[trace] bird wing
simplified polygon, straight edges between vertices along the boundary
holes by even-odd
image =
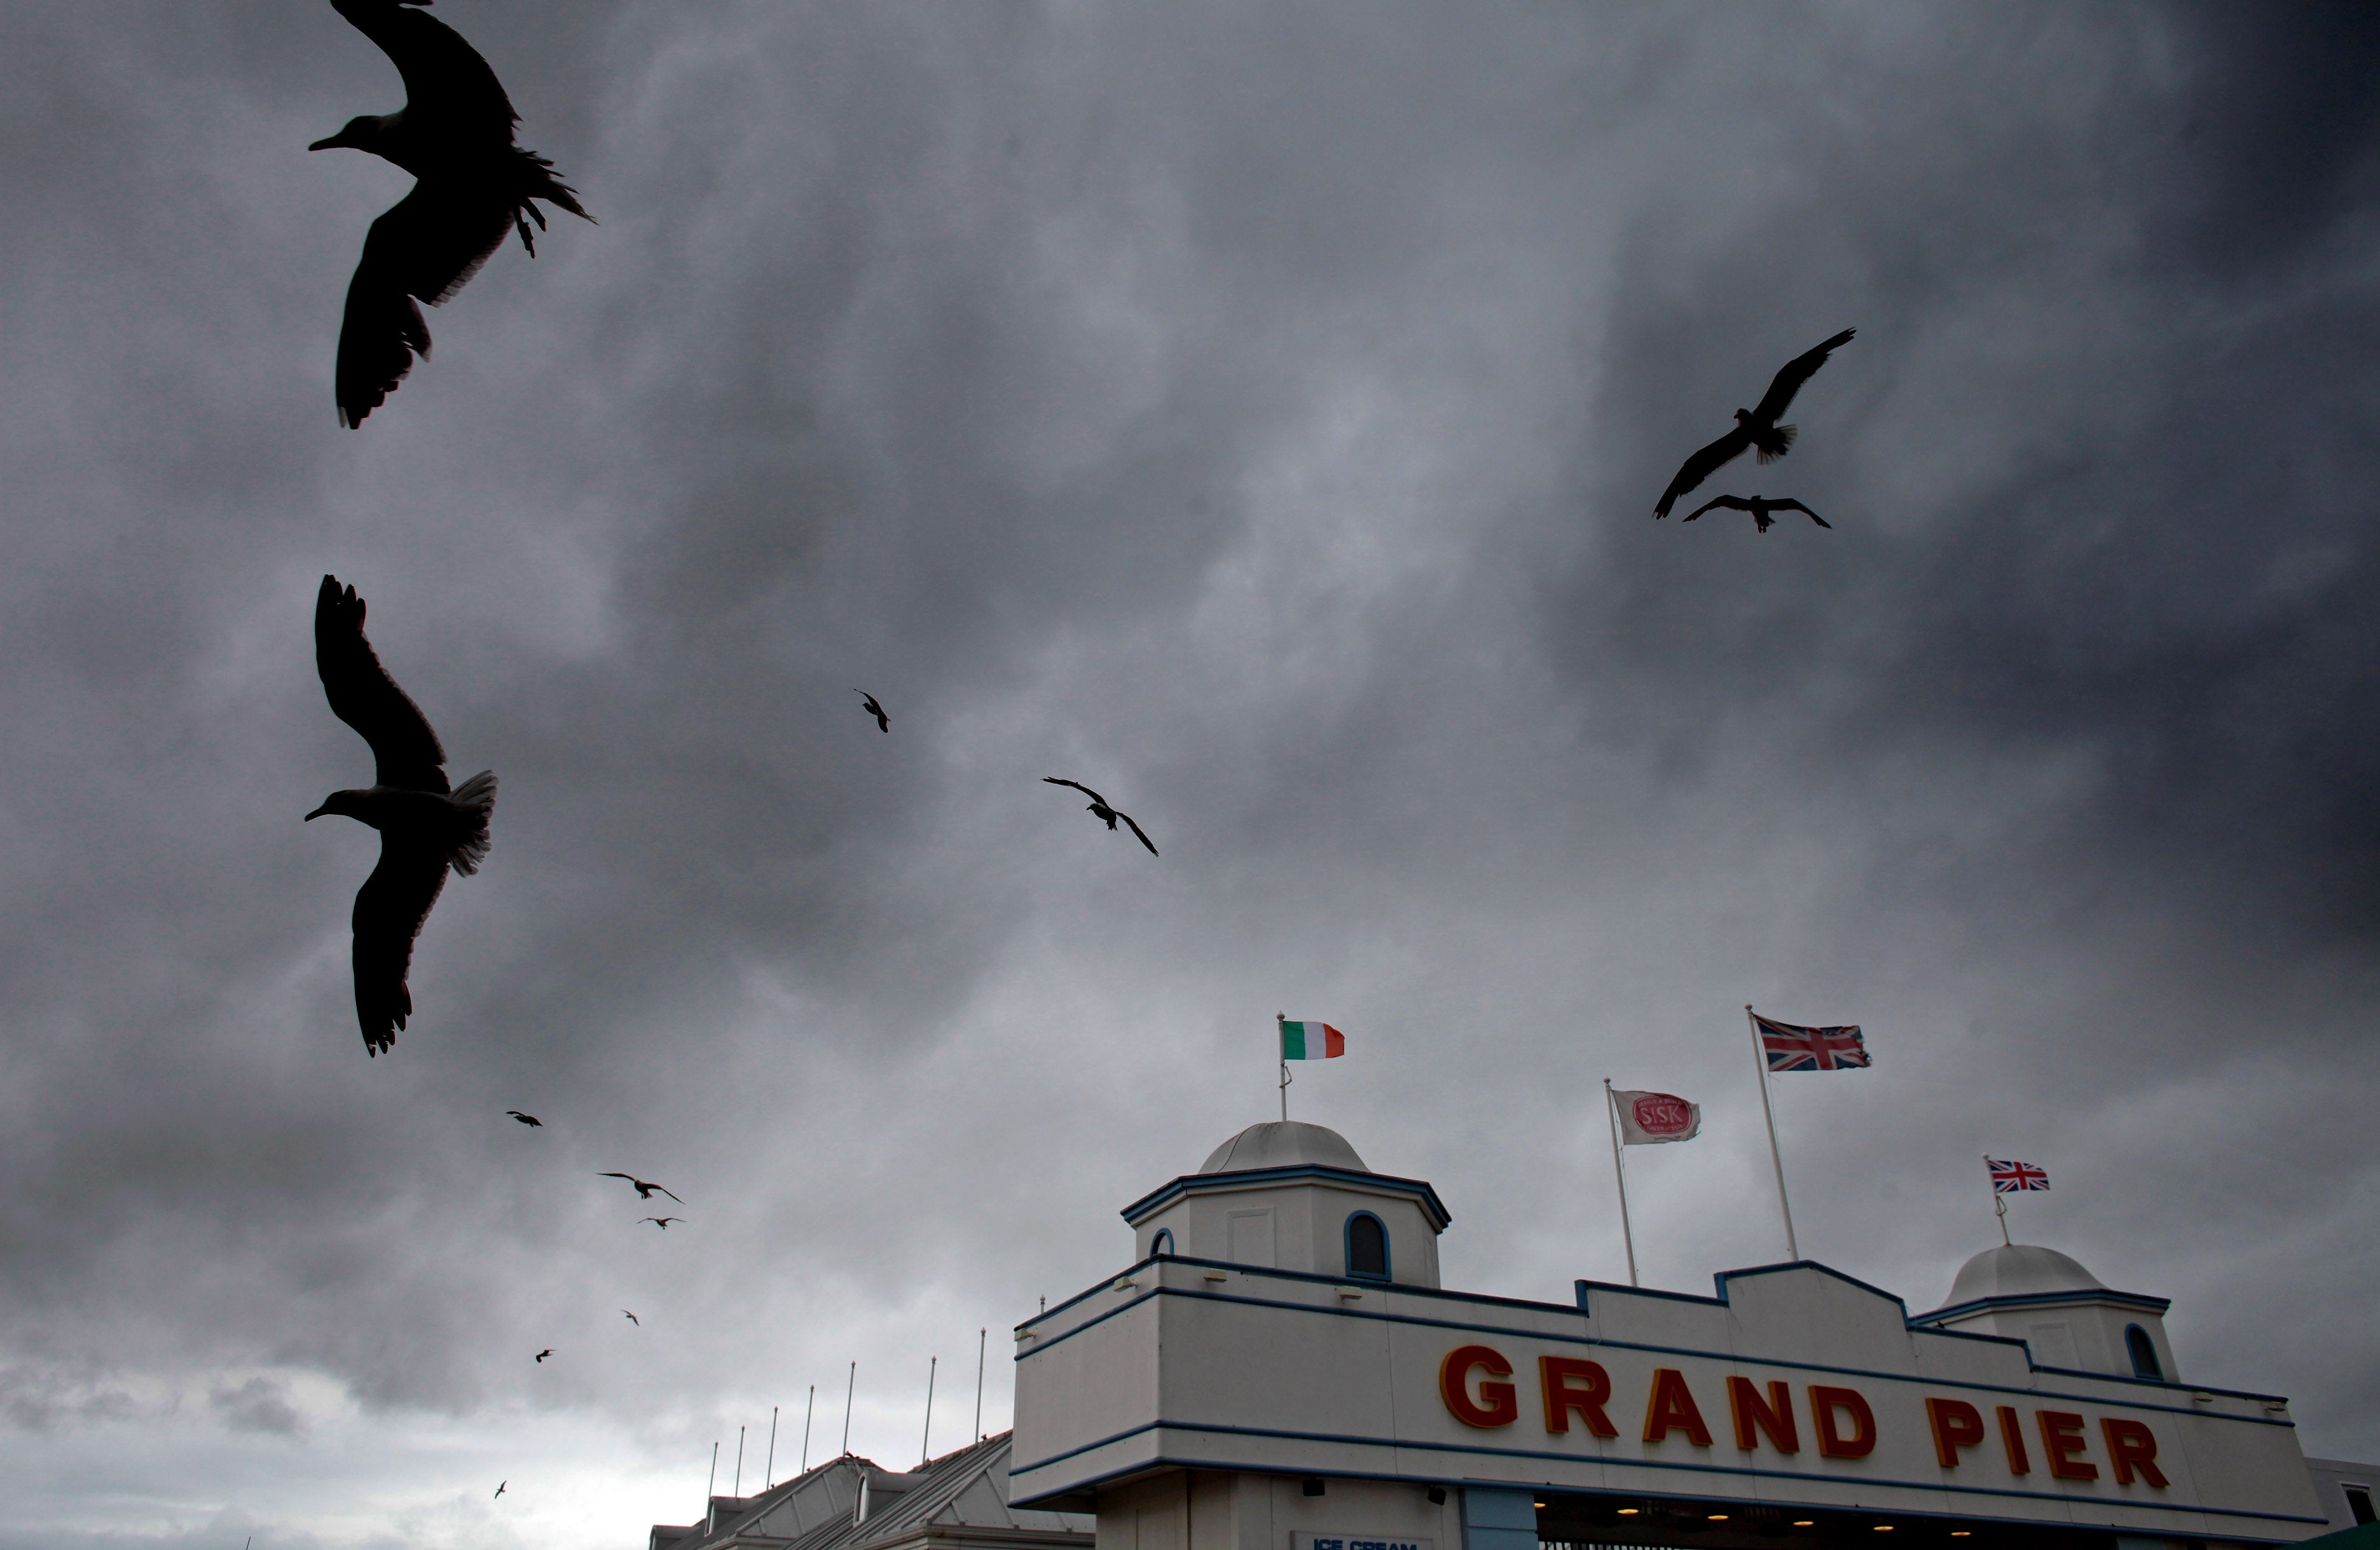
[[[669,1196],[674,1202],[684,1203],[681,1198],[676,1196],[665,1188],[657,1184],[652,1184],[649,1187]]]
[[[1102,805],[1107,805],[1104,798],[1091,788],[1077,782],[1058,777],[1043,777],[1046,782],[1072,787],[1085,793]]]
[[[1754,412],[1755,421],[1772,424],[1786,409],[1800,388],[1828,359],[1832,351],[1854,338],[1855,330],[1847,329],[1790,361],[1779,371],[1767,393]]]
[[[605,1172],[599,1173],[598,1177],[609,1177],[627,1179],[634,1183],[635,1181],[632,1175],[617,1172]]]
[[[412,1010],[407,980],[414,941],[444,884],[447,869],[445,855],[438,848],[394,838],[383,833],[381,860],[356,897],[352,917],[354,990],[359,1024],[370,1053],[386,1052]]]
[[[1159,854],[1158,849],[1129,814],[1120,812],[1116,814],[1130,827],[1132,831],[1149,850],[1153,856]]]
[[[1737,428],[1698,450],[1687,458],[1660,498],[1655,512],[1657,519],[1666,517],[1678,497],[1696,487],[1714,471],[1749,448],[1752,444],[1749,431],[1740,422]]]
[[[364,632],[367,605],[351,586],[343,589],[334,576],[326,575],[319,591],[315,628],[319,673],[333,712],[363,737],[375,753],[376,785],[445,793],[451,789],[441,767],[446,760],[442,747],[421,711],[395,683],[378,659]],[[375,883],[390,865],[390,853],[385,846]],[[424,915],[435,895],[434,887],[419,905]]]
[[[1745,499],[1728,494],[1722,494],[1706,503],[1683,518],[1683,521],[1690,522],[1710,510],[1716,508],[1724,508],[1747,512],[1752,508]]]
[[[1807,516],[1819,527],[1831,529],[1831,525],[1797,499],[1778,500],[1771,504],[1774,509],[1798,511]]]
[[[382,50],[398,68],[407,92],[407,119],[441,134],[482,139],[491,136],[508,145],[519,117],[487,60],[453,29],[413,7],[412,0],[331,0],[334,9]]]

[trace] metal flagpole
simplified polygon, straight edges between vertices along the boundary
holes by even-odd
[[[1993,1199],[1995,1211],[2003,1235],[2004,1246],[2013,1246],[2008,1229],[2004,1196],[1994,1184]],[[1988,1153],[1983,1153],[1986,1165],[1988,1180],[1990,1174],[1991,1158]]]
[[[1630,1221],[1620,1140],[1617,1133],[1615,1104],[1610,1080],[1607,1076],[1603,1083],[1607,1100],[1607,1120],[1610,1127],[1616,1176],[1623,1221],[1623,1237],[1632,1288],[1639,1285],[1637,1268],[1633,1248],[1633,1230]]]
[[[1286,1091],[1292,1080],[1289,1064],[1285,1056],[1285,1013],[1277,1013],[1277,1054],[1281,1054],[1280,1066],[1280,1092],[1281,1121],[1287,1122]]]
[[[720,1444],[715,1440],[713,1456],[710,1466],[710,1477],[706,1488],[706,1496],[707,1500],[715,1491],[715,1477],[716,1460]]]
[[[974,1430],[978,1441],[983,1440],[980,1426],[984,1377],[985,1354],[988,1327],[980,1327],[979,1331],[978,1380],[976,1402]]]
[[[1789,1258],[1796,1262],[1801,1259],[1791,1217],[1767,1080],[1767,1062],[1752,1004],[1745,1004],[1745,1009],[1754,1049],[1757,1074],[1771,1148],[1772,1159],[1783,1221],[1788,1239]]]
[[[766,1465],[764,1467],[764,1490],[773,1485],[773,1446],[777,1431],[779,1408],[772,1405],[771,1419],[771,1429]]]
[[[740,1472],[741,1459],[745,1446],[746,1427],[739,1425],[739,1446],[735,1466],[734,1480],[731,1495],[740,1497]]]
[[[814,1410],[816,1385],[812,1384],[809,1387],[806,1409],[805,1426],[800,1473],[807,1473],[807,1456],[811,1435],[811,1422]]]
[[[849,1457],[848,1434],[852,1411],[853,1396],[856,1391],[856,1360],[850,1363],[850,1371],[847,1380],[846,1412],[843,1434],[842,1456]]]
[[[935,1371],[938,1365],[938,1357],[929,1357],[929,1385],[926,1402],[924,1430],[921,1439],[921,1469],[930,1458],[930,1425]]]

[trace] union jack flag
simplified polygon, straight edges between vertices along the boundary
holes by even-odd
[[[1872,1063],[1859,1026],[1806,1027],[1786,1024],[1755,1014],[1769,1071],[1818,1070],[1869,1067]]]
[[[1987,1159],[1986,1160],[1996,1194],[2033,1190],[2048,1190],[2050,1187],[2046,1170],[2033,1165],[2014,1160]]]

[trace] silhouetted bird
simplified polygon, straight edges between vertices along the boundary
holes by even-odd
[[[504,1482],[501,1483],[494,1495],[494,1498],[500,1498],[504,1493],[505,1489],[508,1484],[508,1479]]]
[[[451,870],[466,876],[476,873],[489,848],[488,823],[498,787],[493,773],[483,771],[451,790],[442,768],[446,756],[421,712],[385,672],[364,634],[366,603],[326,574],[319,591],[315,626],[319,674],[334,714],[363,736],[375,755],[375,782],[370,788],[334,791],[306,820],[328,814],[348,815],[379,830],[382,841],[379,862],[356,897],[352,916],[354,990],[359,1026],[370,1055],[387,1051],[413,1008],[407,976],[413,945]]]
[[[1797,434],[1795,426],[1776,424],[1800,388],[1827,360],[1832,351],[1852,339],[1856,331],[1848,329],[1793,360],[1779,370],[1755,410],[1735,409],[1738,428],[1697,451],[1686,460],[1656,506],[1656,519],[1667,517],[1678,497],[1694,488],[1718,469],[1748,449],[1757,449],[1757,461],[1764,465],[1786,455]]]
[[[1830,529],[1831,525],[1798,500],[1790,498],[1769,499],[1756,494],[1746,497],[1724,494],[1712,500],[1682,519],[1689,523],[1709,510],[1718,508],[1747,512],[1753,516],[1758,531],[1764,532],[1773,524],[1772,513],[1782,510],[1797,511],[1807,516],[1818,526]]]
[[[854,691],[863,693],[864,712],[875,717],[882,732],[889,733],[889,717],[874,696],[864,690],[855,689]]]
[[[417,177],[412,192],[372,223],[347,294],[335,372],[334,394],[342,423],[353,429],[395,388],[417,355],[428,359],[431,341],[415,299],[438,306],[458,292],[512,230],[534,256],[529,221],[545,227],[540,199],[591,221],[572,189],[554,178],[552,162],[513,143],[518,116],[487,62],[454,31],[413,7],[430,0],[331,0],[335,10],[388,55],[401,73],[408,100],[396,114],[358,116],[335,135],[311,144],[310,151],[346,146],[381,155]]]
[[[535,1356],[534,1361],[540,1364],[546,1358],[554,1354],[553,1349],[550,1348],[542,1350]]]
[[[650,1217],[639,1219],[638,1226],[647,1222],[652,1222],[657,1227],[665,1232],[668,1225],[674,1221],[681,1222],[686,1219],[671,1216]]]
[[[529,1127],[541,1127],[541,1121],[537,1117],[516,1110],[504,1111],[522,1125]]]
[[[1103,821],[1111,831],[1114,831],[1120,819],[1155,856],[1159,850],[1131,817],[1113,808],[1097,792],[1080,783],[1057,777],[1044,777],[1045,782],[1072,787],[1091,797],[1087,809]]]
[[[680,1198],[658,1184],[641,1180],[629,1174],[617,1172],[603,1172],[597,1176],[623,1178],[630,1182],[641,1199],[649,1200],[656,1190],[683,1204]]]
[[[625,1309],[621,1311],[630,1323],[640,1327],[640,1320],[631,1312]]]

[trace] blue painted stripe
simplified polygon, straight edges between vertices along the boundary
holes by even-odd
[[[2070,1494],[1856,1476],[1835,1476],[1799,1471],[1495,1447],[1480,1445],[1439,1444],[1354,1435],[1188,1422],[1149,1422],[1034,1463],[1010,1468],[1013,1479],[1153,1431],[1261,1437],[1270,1439],[1600,1465],[1779,1480],[1852,1487],[1874,1487],[2057,1502],[2069,1507],[2100,1507],[2299,1523],[2327,1523],[2327,1518]],[[1171,1459],[1135,1462],[1116,1474],[1138,1472]],[[1249,1466],[1243,1461],[1225,1461],[1193,1466],[1245,1471]],[[1485,1483],[1473,1477],[1461,1477],[1455,1483]],[[1881,1512],[1892,1509],[1862,1506],[1852,1509]],[[1065,1487],[1071,1492],[1098,1482],[1085,1482]],[[1414,1478],[1399,1474],[1369,1478]],[[1822,1501],[1803,1504],[1827,1508]]]
[[[1352,1318],[1606,1349],[1700,1358],[1726,1362],[1736,1368],[1761,1367],[1857,1376],[1940,1389],[1959,1389],[2103,1405],[2228,1422],[2295,1429],[2293,1421],[2223,1414],[2192,1407],[2151,1404],[2133,1399],[1863,1369],[1850,1369],[1728,1352],[1623,1341],[1593,1336],[1573,1336],[1337,1307],[1323,1307],[1217,1292],[1154,1287],[1120,1306],[1014,1355],[1017,1362],[1055,1347],[1154,1297],[1173,1297],[1276,1309],[1316,1315]],[[2150,1382],[2066,1369],[2034,1367],[2034,1371],[2054,1373],[2113,1383]],[[2230,1397],[2260,1399],[2266,1397],[2212,1390],[2200,1391],[2230,1393]],[[1554,1312],[1575,1313],[1558,1305],[1544,1305]],[[1302,1277],[1342,1284],[1340,1278]],[[2153,1384],[2168,1390],[2180,1385]]]

